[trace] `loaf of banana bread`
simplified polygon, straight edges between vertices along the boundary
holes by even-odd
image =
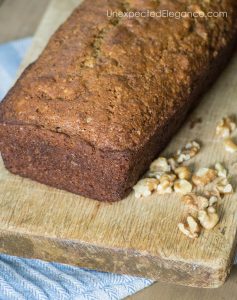
[[[147,168],[150,163],[165,146],[202,94],[216,78],[227,62],[234,48],[237,36],[237,0],[209,1],[191,0],[86,0],[54,34],[38,60],[26,69],[0,105],[0,149],[6,168],[15,174],[30,178],[45,184],[88,197],[104,201],[115,201],[127,196],[134,184]],[[152,12],[172,12],[168,15],[160,16],[147,13]],[[181,12],[189,12],[194,15],[182,16]],[[212,13],[227,12],[217,17]]]

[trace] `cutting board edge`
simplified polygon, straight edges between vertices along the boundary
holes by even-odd
[[[207,288],[217,288],[224,284],[230,272],[233,254],[237,241],[237,235],[233,244],[233,248],[230,254],[226,259],[218,260],[215,266],[205,265],[200,263],[188,262],[166,259],[163,257],[156,257],[148,255],[135,253],[128,249],[108,248],[80,241],[70,240],[64,240],[56,238],[36,236],[28,234],[22,234],[6,230],[0,230],[0,252],[5,254],[27,258],[41,259],[46,261],[62,263],[68,264],[84,268],[93,269],[104,272],[109,272],[140,277],[144,277],[163,282],[168,282],[192,287]]]

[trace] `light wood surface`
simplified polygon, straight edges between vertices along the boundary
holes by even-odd
[[[3,252],[30,257],[36,257],[110,271],[140,275],[177,283],[196,286],[218,286],[225,280],[230,264],[236,240],[236,213],[237,199],[236,194],[223,200],[221,211],[221,223],[211,232],[205,232],[197,241],[190,241],[180,234],[177,229],[177,224],[183,214],[183,208],[178,195],[160,197],[155,195],[149,198],[138,200],[131,196],[122,201],[112,205],[100,203],[64,192],[56,190],[10,174],[0,165],[0,189],[1,193],[0,206],[0,227],[1,233],[0,248]],[[197,138],[203,142],[203,148],[200,154],[192,163],[196,166],[207,166],[219,161],[224,161],[234,175],[236,166],[237,155],[226,155],[221,144],[214,139],[215,123],[223,116],[235,112],[237,56],[230,65],[218,82],[206,96],[202,103],[189,119],[186,124],[172,141],[165,153],[170,153],[191,139]],[[24,64],[28,63],[38,55],[54,29],[64,20],[79,1],[63,1],[54,0],[51,4],[37,33],[35,42]],[[191,130],[190,122],[197,117],[201,117],[203,121]]]

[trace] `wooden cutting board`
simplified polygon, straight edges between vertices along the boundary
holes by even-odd
[[[5,169],[1,160],[0,170],[0,252],[21,256],[65,263],[99,270],[136,275],[185,285],[201,287],[217,287],[224,282],[230,269],[236,243],[237,219],[237,194],[223,198],[221,205],[221,219],[219,224],[214,230],[202,232],[201,236],[196,240],[191,240],[182,235],[177,228],[177,224],[181,219],[184,213],[184,208],[180,201],[180,195],[176,194],[161,196],[156,195],[143,199],[135,199],[132,194],[122,201],[112,204],[102,203],[42,185],[27,179],[12,175]],[[237,155],[225,153],[222,143],[215,138],[215,129],[217,121],[224,116],[236,113],[237,83],[237,54],[219,80],[204,98],[202,102],[189,118],[184,126],[172,140],[165,153],[171,153],[190,140],[197,139],[201,141],[203,146],[200,154],[190,162],[196,168],[203,166],[212,166],[216,161],[224,162],[233,175],[237,172]],[[80,1],[53,0],[38,30],[31,49],[23,66],[35,59],[42,50],[51,34]],[[201,118],[202,122],[192,126],[197,118]],[[232,184],[236,183],[233,176]]]

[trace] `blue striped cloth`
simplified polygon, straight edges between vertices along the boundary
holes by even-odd
[[[47,300],[51,299],[62,300],[114,300],[121,299],[138,291],[150,285],[152,281],[147,279],[130,276],[101,272],[55,263],[44,262],[40,260],[26,259],[0,254],[0,300]],[[6,44],[0,45],[0,99],[2,99],[11,85],[15,76],[16,72],[27,49],[31,43],[31,38],[18,40]]]
[[[0,100],[3,98],[9,89],[16,75],[16,72],[24,56],[26,51],[30,45],[32,39],[30,38],[26,38],[18,41],[15,41],[0,45]]]

